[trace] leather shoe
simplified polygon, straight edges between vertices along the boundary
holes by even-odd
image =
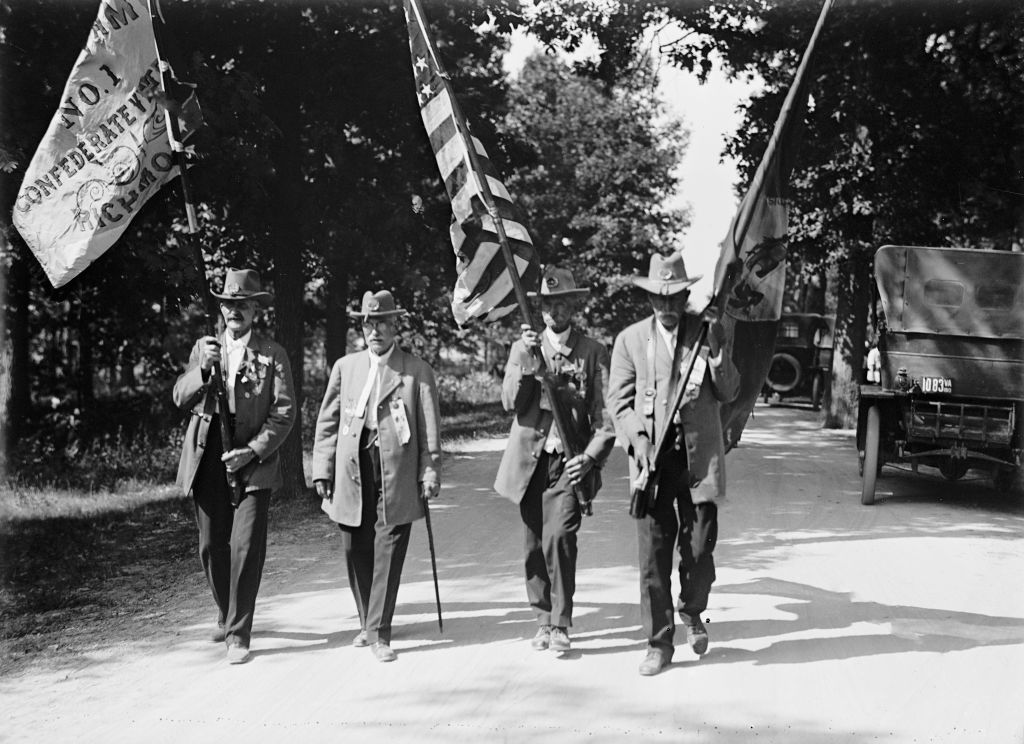
[[[706,628],[699,617],[694,619],[686,624],[687,638],[690,646],[694,653],[701,655],[705,654],[708,648],[709,638]]]
[[[215,628],[211,633],[210,640],[217,643],[224,642],[226,638],[226,629],[224,623],[218,623]]]
[[[361,630],[353,639],[352,644],[355,647],[365,647],[369,645],[369,641],[365,630]]]
[[[550,626],[545,625],[540,627],[539,626],[537,633],[531,641],[531,645],[534,650],[541,651],[548,649],[550,644],[551,628]]]
[[[639,673],[643,676],[652,676],[658,674],[670,664],[674,650],[657,646],[649,646],[645,658],[639,666]]]
[[[397,658],[397,654],[392,649],[388,643],[379,641],[373,644],[373,652],[376,658],[380,662],[389,662],[393,661]]]
[[[549,649],[554,652],[560,654],[568,652],[571,647],[569,638],[565,629],[560,627],[553,627],[550,634]]]
[[[243,664],[250,660],[251,656],[249,648],[240,639],[233,639],[228,643],[227,654],[227,660],[229,664]]]

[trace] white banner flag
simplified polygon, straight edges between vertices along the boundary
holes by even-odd
[[[14,208],[13,223],[37,257],[54,287],[65,285],[114,244],[147,200],[166,182],[178,174],[167,133],[163,107],[154,98],[161,89],[153,22],[146,0],[103,0],[87,41],[69,77],[56,112],[26,172]]]

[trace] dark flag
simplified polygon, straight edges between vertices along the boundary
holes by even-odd
[[[475,318],[493,321],[518,309],[512,278],[501,250],[500,232],[506,233],[522,286],[536,287],[540,274],[538,260],[531,238],[483,145],[470,132],[429,34],[418,0],[404,0],[416,92],[424,125],[452,206],[451,237],[456,260],[457,279],[453,291],[452,309],[455,320],[460,326]]]
[[[733,361],[741,376],[740,392],[736,400],[721,407],[722,424],[727,450],[737,443],[766,378],[774,351],[774,342],[781,311],[785,282],[788,233],[788,200],[784,194],[801,136],[808,95],[807,72],[814,48],[833,0],[825,0],[816,24],[761,161],[723,242],[715,273],[715,295],[726,289],[724,323],[731,339]]]

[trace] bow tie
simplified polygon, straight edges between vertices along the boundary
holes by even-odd
[[[238,349],[245,348],[246,345],[244,341],[240,339],[227,339],[226,348],[229,352]]]

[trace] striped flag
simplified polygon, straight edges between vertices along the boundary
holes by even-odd
[[[730,448],[738,442],[766,378],[772,360],[777,326],[781,313],[785,283],[788,234],[788,203],[785,192],[801,136],[808,95],[806,79],[814,48],[833,0],[825,0],[813,31],[758,168],[723,241],[715,273],[715,293],[722,292],[729,266],[739,267],[725,302],[724,324],[731,339],[733,361],[741,377],[740,392],[734,401],[720,408],[726,447]]]
[[[496,170],[479,140],[471,134],[430,37],[419,0],[404,0],[416,94],[425,128],[452,206],[450,233],[456,260],[457,277],[453,292],[452,309],[456,323],[461,326],[476,318],[493,321],[517,310],[517,301],[509,269],[501,250],[500,235],[505,233],[512,251],[517,272],[524,287],[533,288],[539,283],[540,269],[533,242]]]

